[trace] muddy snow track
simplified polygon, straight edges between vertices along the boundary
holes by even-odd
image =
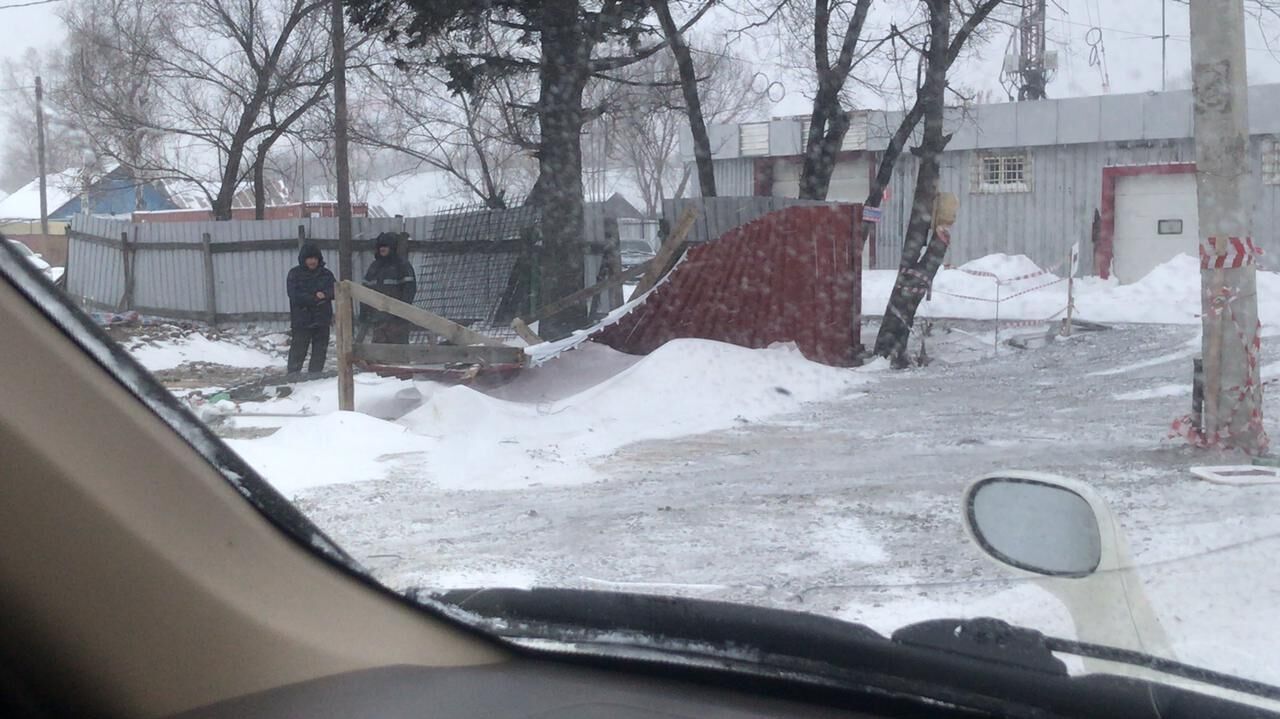
[[[1235,457],[1207,455],[1165,438],[1171,421],[1189,410],[1189,379],[1195,327],[1121,326],[1109,332],[1086,333],[1039,350],[1006,350],[986,360],[882,374],[847,400],[807,405],[802,413],[681,440],[633,444],[598,463],[607,481],[572,487],[536,487],[513,491],[443,491],[412,477],[313,489],[299,499],[305,511],[391,587],[525,586],[533,584],[689,595],[804,610],[864,621],[884,631],[908,621],[946,614],[993,614],[1067,635],[1073,632],[1065,611],[1045,591],[986,562],[964,537],[958,501],[967,481],[1005,468],[1059,473],[1091,482],[1111,503],[1128,535],[1157,609],[1196,630],[1177,642],[1192,660],[1274,681],[1280,678],[1237,648],[1235,659],[1201,646],[1200,635],[1248,625],[1248,607],[1256,607],[1266,643],[1280,639],[1269,609],[1280,603],[1280,582],[1268,562],[1280,546],[1275,539],[1244,547],[1230,565],[1235,573],[1254,568],[1246,608],[1221,617],[1220,596],[1187,594],[1224,562],[1219,554],[1174,563],[1168,561],[1280,531],[1280,486],[1218,487],[1191,478],[1188,465],[1235,462]],[[1188,386],[1182,395],[1123,401],[1114,396],[1173,385]],[[1278,440],[1280,404],[1268,394],[1268,430]],[[1280,341],[1265,340],[1264,357],[1275,357]]]

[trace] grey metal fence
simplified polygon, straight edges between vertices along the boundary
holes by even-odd
[[[110,218],[79,216],[73,219],[68,234],[67,291],[88,309],[109,311],[130,310],[154,317],[215,323],[283,323],[289,318],[285,279],[289,269],[297,264],[298,249],[305,240],[316,243],[326,255],[328,267],[338,275],[336,218],[311,218],[253,221],[138,223]],[[417,268],[429,265],[428,256],[464,251],[433,230],[442,216],[407,218],[354,218],[354,279],[362,277],[373,253],[373,238],[385,231],[403,231],[409,234],[408,258]],[[596,283],[607,249],[618,243],[617,219],[608,215],[601,204],[586,206],[587,235],[584,250],[584,286]]]
[[[837,204],[825,202],[778,197],[748,197],[686,198],[663,201],[663,221],[669,226],[673,226],[686,208],[693,206],[700,210],[687,240],[692,243],[701,243],[716,239],[733,229],[774,211],[793,206]]]

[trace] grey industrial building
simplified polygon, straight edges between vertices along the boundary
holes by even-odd
[[[1122,282],[1132,282],[1180,252],[1195,254],[1198,240],[1195,194],[1192,97],[1189,90],[966,106],[947,109],[947,131],[954,133],[942,160],[941,188],[960,197],[960,210],[948,261],[960,263],[996,252],[1027,255],[1043,267],[1064,259],[1072,243],[1081,242],[1083,273],[1113,273]],[[710,126],[718,194],[722,196],[797,196],[805,118],[783,118],[762,122]],[[1253,235],[1263,247],[1273,247],[1280,186],[1280,83],[1249,88],[1250,162],[1246,169],[1251,177]],[[856,111],[833,174],[828,200],[863,202],[880,156],[901,119],[902,112]],[[865,255],[872,268],[897,267],[918,161],[905,152],[894,171],[876,243]],[[1100,241],[1093,244],[1091,234],[1095,210],[1101,217]],[[686,162],[693,161],[688,134],[681,143]]]

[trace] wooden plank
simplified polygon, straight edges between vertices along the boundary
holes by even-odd
[[[205,306],[208,317],[207,321],[211,326],[216,325],[216,295],[215,272],[210,236],[207,232],[202,234],[205,286]]]
[[[119,305],[119,310],[128,310],[133,309],[134,301],[134,251],[131,245],[128,232],[121,232],[121,253],[123,272],[123,289]]]
[[[649,260],[604,281],[578,291],[539,309],[524,320],[526,325],[553,315],[591,298],[600,293],[622,285],[631,280],[635,280],[651,270],[654,260]]]
[[[500,340],[477,333],[434,313],[394,299],[370,289],[344,280],[341,284],[349,286],[348,292],[355,300],[408,321],[439,335],[453,345],[463,345],[506,346]]]
[[[489,365],[496,364],[523,364],[526,356],[522,347],[468,346],[413,344],[370,344],[355,344],[353,354],[356,359],[374,363],[396,365],[428,365],[460,363]]]
[[[671,233],[664,241],[655,258],[648,263],[648,269],[634,291],[632,296],[638,296],[646,292],[654,286],[674,260],[686,237],[693,226],[698,214],[697,208],[690,206],[685,209]]]
[[[353,311],[351,283],[344,281],[338,284],[336,295],[336,320],[338,364],[338,402],[340,411],[354,411],[353,350]]]
[[[511,324],[512,329],[516,331],[517,335],[523,339],[531,346],[544,342],[544,340],[535,333],[532,330],[525,321],[520,318],[515,318]]]

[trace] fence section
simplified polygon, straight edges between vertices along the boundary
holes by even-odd
[[[663,217],[665,222],[673,224],[688,206],[696,207],[699,213],[688,239],[689,243],[700,244],[719,238],[728,232],[768,213],[794,206],[828,206],[836,203],[778,197],[717,197],[713,198],[686,198],[663,201]]]

